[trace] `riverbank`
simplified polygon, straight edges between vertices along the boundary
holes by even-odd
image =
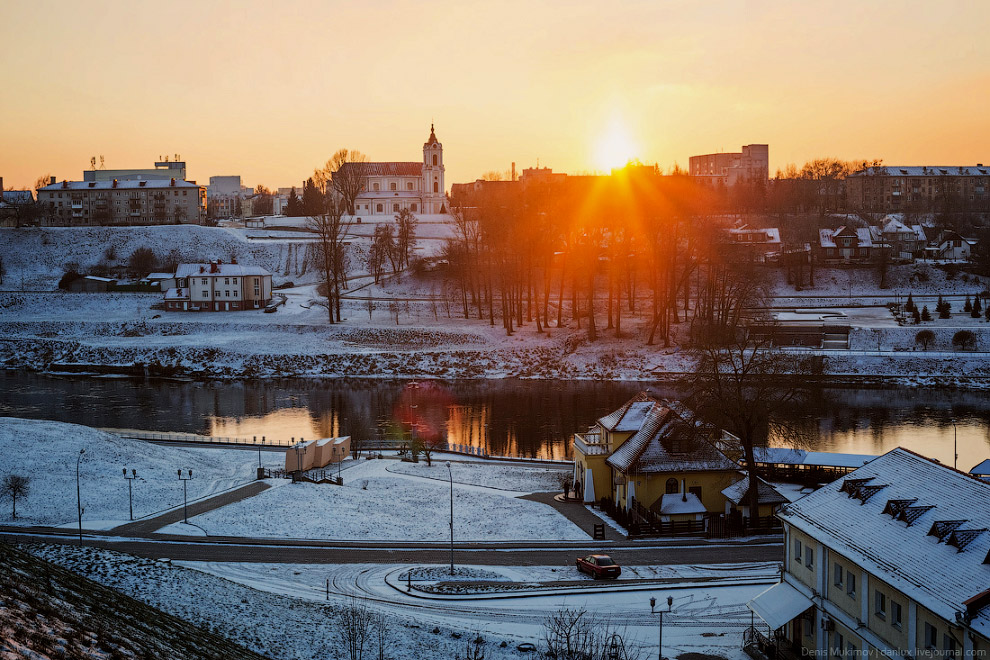
[[[334,377],[445,379],[531,379],[676,382],[695,369],[694,355],[680,347],[646,346],[643,334],[644,318],[634,316],[624,321],[627,335],[618,339],[607,329],[592,343],[583,327],[550,328],[540,332],[530,323],[508,337],[502,328],[481,320],[448,319],[414,307],[399,314],[399,322],[353,311],[344,324],[328,325],[322,309],[309,306],[309,290],[290,290],[287,302],[275,316],[258,312],[160,313],[152,307],[158,297],[139,294],[0,294],[0,367],[35,372],[231,380],[294,377]],[[878,328],[854,328],[850,336],[850,349],[802,351],[824,357],[825,370],[817,384],[859,387],[940,387],[990,390],[990,353],[953,351],[949,340],[953,327],[936,328],[936,350],[918,351],[913,341],[919,327],[886,323]],[[966,327],[976,334],[978,348],[990,348],[990,326],[973,324]]]

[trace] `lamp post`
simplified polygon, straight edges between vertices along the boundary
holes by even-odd
[[[341,482],[341,470],[342,462],[344,459],[344,451],[342,445],[339,449],[340,456],[337,462],[338,468],[338,484],[342,483]]]
[[[450,529],[450,575],[454,576],[454,559],[453,508],[453,487],[451,465],[450,461],[446,461],[445,464],[448,470],[448,474],[450,483],[450,519],[449,523]]]
[[[83,510],[81,503],[80,474],[80,464],[82,456],[85,454],[85,448],[82,448],[79,453],[77,460],[76,478],[77,486],[77,501],[78,523],[78,527],[79,545],[82,545],[82,527],[81,522]]]
[[[663,610],[657,611],[655,610],[656,602],[655,596],[650,598],[651,613],[659,615],[659,625],[658,648],[658,660],[663,660],[662,649]],[[668,609],[668,613],[671,611],[673,598],[669,595],[667,598]]]
[[[954,418],[950,420],[953,426],[954,430],[954,463],[953,465],[954,469],[957,469],[958,456],[957,433],[957,428],[956,421]]]
[[[186,470],[188,476],[183,476],[183,470],[178,468],[178,477],[183,484],[184,506],[184,522],[188,525],[187,506],[187,482],[193,478],[191,469]]]
[[[131,476],[128,476],[126,468],[123,468],[123,475],[128,484],[129,504],[129,508],[130,520],[134,521],[133,512],[132,487],[132,483],[136,478],[136,470],[132,469],[131,472]]]

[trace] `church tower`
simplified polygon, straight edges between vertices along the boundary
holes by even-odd
[[[423,212],[429,214],[445,213],[445,192],[444,177],[443,150],[442,144],[437,140],[433,125],[431,123],[431,133],[423,148]]]

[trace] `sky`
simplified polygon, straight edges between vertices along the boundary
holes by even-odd
[[[188,164],[188,177],[205,184],[210,176],[240,174],[245,185],[297,185],[341,147],[360,150],[374,160],[418,161],[432,121],[444,148],[446,185],[478,179],[485,171],[541,166],[572,173],[604,171],[626,159],[686,166],[690,155],[737,150],[745,143],[769,143],[771,171],[818,157],[882,159],[888,165],[963,165],[990,162],[986,108],[990,107],[990,3],[983,1],[680,2],[485,1],[218,1],[0,0],[0,61],[4,69],[0,117],[0,171],[5,187],[29,187],[43,173],[78,181],[93,156],[104,155],[107,168],[150,167],[159,156],[179,154]]]

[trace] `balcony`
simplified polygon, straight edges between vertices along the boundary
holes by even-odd
[[[609,452],[608,444],[600,433],[574,433],[574,447],[586,456],[593,455],[607,455]]]

